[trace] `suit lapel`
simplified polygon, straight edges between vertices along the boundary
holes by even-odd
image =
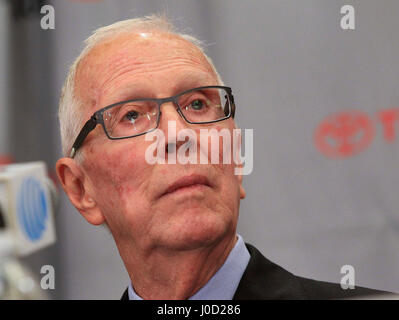
[[[127,287],[123,294],[121,298],[121,300],[129,300],[128,289]]]
[[[305,294],[298,280],[294,275],[265,258],[256,248],[249,244],[245,244],[250,253],[251,257],[247,267],[242,277],[233,299],[238,300],[276,299],[305,299]]]

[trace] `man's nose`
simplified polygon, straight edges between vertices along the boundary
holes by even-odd
[[[174,102],[170,101],[162,104],[161,107],[161,112],[160,116],[158,129],[162,130],[165,136],[165,149],[166,153],[171,153],[176,152],[180,145],[184,144],[184,141],[177,141],[177,136],[180,130],[188,128],[188,124],[179,113],[177,105]]]

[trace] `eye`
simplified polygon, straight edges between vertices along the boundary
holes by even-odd
[[[131,122],[134,123],[137,118],[138,118],[140,114],[136,111],[132,110],[134,111],[130,111],[126,113],[125,118]]]
[[[203,109],[204,106],[204,102],[202,100],[198,99],[194,100],[189,104],[189,105],[185,107],[186,111],[190,106],[193,109],[198,111]]]

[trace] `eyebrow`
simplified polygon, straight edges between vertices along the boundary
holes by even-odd
[[[176,83],[172,96],[179,93],[193,88],[198,87],[209,85],[218,85],[217,81],[210,74],[203,72],[192,74],[187,74],[179,78]],[[130,85],[125,85],[121,87],[118,93],[113,97],[112,101],[108,105],[119,102],[136,99],[145,98],[153,98],[155,97],[150,87],[144,87],[137,83],[133,83]],[[164,96],[159,98],[165,98]]]

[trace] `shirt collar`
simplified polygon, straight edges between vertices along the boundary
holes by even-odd
[[[189,300],[232,300],[233,297],[250,259],[250,255],[241,236],[237,234],[238,239],[235,245],[229,254],[226,260],[222,266],[204,286],[199,291],[189,298]],[[142,300],[142,298],[135,293],[133,287],[131,283],[128,288],[129,300]]]

